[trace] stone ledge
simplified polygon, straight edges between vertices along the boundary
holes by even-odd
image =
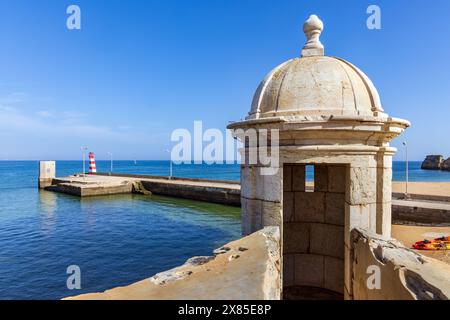
[[[395,239],[387,238],[359,229],[353,229],[352,234],[351,262],[353,266],[352,275],[353,298],[359,300],[448,300],[450,296],[450,266],[437,260],[423,256],[405,247]],[[381,289],[368,289],[367,280],[370,275],[367,271],[368,266],[379,266],[381,273]]]
[[[280,261],[280,232],[278,227],[268,227],[249,236],[230,243],[216,250],[213,257],[195,257],[190,259],[183,265],[128,286],[115,288],[101,293],[88,294],[67,298],[69,300],[217,300],[278,300],[281,296]]]

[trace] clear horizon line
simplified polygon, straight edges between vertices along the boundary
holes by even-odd
[[[80,159],[0,159],[0,161],[4,162],[13,161],[21,161],[25,162],[26,161],[30,162],[49,161],[74,161],[72,162],[78,161],[82,162],[84,160]],[[169,159],[113,159],[113,162],[120,161],[172,161]],[[423,160],[410,159],[408,162],[423,162]],[[111,159],[105,159],[101,158],[103,159],[96,159],[96,161],[111,161]],[[403,160],[393,160],[393,162],[406,162]],[[225,163],[227,160],[225,159],[221,162]],[[194,164],[194,159],[190,161]],[[88,160],[87,156],[85,161],[89,161]],[[236,162],[237,164],[237,161],[233,161]]]

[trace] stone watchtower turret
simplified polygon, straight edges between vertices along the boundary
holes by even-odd
[[[277,130],[279,138],[279,163],[272,175],[262,174],[262,170],[267,164],[248,162],[248,155],[259,150],[265,144],[245,142],[243,151],[246,161],[241,167],[241,190],[243,234],[248,234],[270,225],[280,225],[282,236],[282,268],[283,288],[285,295],[294,292],[297,297],[324,292],[341,297],[352,298],[349,243],[351,229],[358,227],[386,236],[391,236],[391,199],[392,157],[397,150],[389,146],[389,142],[400,134],[410,125],[408,121],[389,117],[383,109],[378,92],[369,78],[353,64],[340,58],[326,56],[320,38],[324,25],[314,14],[303,24],[307,40],[300,57],[285,62],[271,71],[262,82],[256,92],[250,112],[245,120],[230,125],[229,129],[253,130],[266,133],[271,130]],[[306,166],[314,167],[314,187],[306,183]],[[269,140],[277,137],[270,134]]]

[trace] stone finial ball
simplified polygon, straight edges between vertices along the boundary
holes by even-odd
[[[309,33],[316,30],[320,32],[322,32],[324,28],[324,24],[323,23],[317,15],[311,15],[308,19],[304,24],[303,28],[304,32],[308,34]]]

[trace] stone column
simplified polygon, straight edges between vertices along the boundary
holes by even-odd
[[[377,195],[376,228],[376,233],[387,237],[391,237],[392,213],[392,153],[381,151],[377,156]]]
[[[247,235],[257,231],[267,226],[277,226],[281,227],[282,215],[282,199],[283,167],[277,168],[272,176],[263,174],[263,167],[258,165],[243,165],[241,168],[241,177],[242,229],[243,235]]]
[[[43,189],[51,185],[54,178],[55,178],[56,174],[56,166],[55,161],[40,161],[39,166],[39,188]]]
[[[353,293],[353,285],[352,264],[353,260],[351,248],[351,231],[355,228],[360,228],[375,232],[376,228],[377,198],[377,168],[367,167],[360,166],[362,164],[354,165],[350,164],[347,173],[347,185],[345,211],[344,246],[345,262],[345,268],[344,277],[345,289],[344,294],[346,299],[352,299]],[[370,163],[368,155],[367,163]]]

